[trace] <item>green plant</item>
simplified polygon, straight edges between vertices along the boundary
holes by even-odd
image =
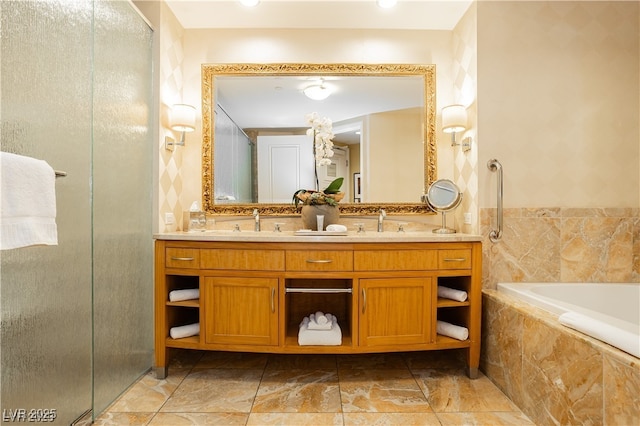
[[[300,204],[305,205],[319,205],[326,204],[336,206],[340,200],[344,197],[344,193],[339,191],[343,183],[344,179],[343,177],[339,177],[331,182],[324,190],[320,191],[301,189],[297,190],[293,195],[292,201],[297,209]]]

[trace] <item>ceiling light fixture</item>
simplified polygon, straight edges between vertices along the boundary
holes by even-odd
[[[397,0],[377,0],[377,4],[379,7],[387,9],[396,6],[397,2]]]
[[[258,0],[239,0],[242,5],[248,7],[253,7],[258,5],[260,1]]]
[[[303,90],[303,93],[309,98],[313,100],[323,100],[327,98],[331,94],[331,90],[326,87],[323,80],[321,78],[320,84],[316,84],[309,86]]]

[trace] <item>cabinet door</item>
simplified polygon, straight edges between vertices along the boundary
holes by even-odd
[[[431,311],[436,308],[432,304],[432,278],[384,278],[360,279],[359,326],[359,342],[360,346],[405,345],[429,343],[432,339],[431,322]]]
[[[205,340],[206,344],[253,345],[278,345],[278,311],[277,307],[278,299],[278,278],[206,277],[204,281],[204,302]]]

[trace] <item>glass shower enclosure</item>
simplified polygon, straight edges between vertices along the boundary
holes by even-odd
[[[152,160],[153,156],[152,57],[152,30],[130,2],[99,0],[51,0],[43,1],[0,1],[1,50],[0,55],[0,150],[45,160],[55,169],[68,173],[56,181],[58,245],[29,247],[0,252],[0,407],[5,414],[18,409],[55,409],[55,424],[70,424],[80,418],[98,414],[152,365],[153,343]]]

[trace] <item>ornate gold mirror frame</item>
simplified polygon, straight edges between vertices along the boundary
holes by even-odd
[[[202,173],[203,207],[207,212],[226,215],[250,215],[257,206],[263,215],[293,215],[298,213],[293,204],[214,204],[214,131],[215,127],[213,110],[216,76],[330,76],[421,76],[424,81],[424,112],[423,125],[424,189],[428,188],[431,183],[435,181],[437,176],[435,90],[435,65],[395,64],[248,64],[202,64],[202,114],[203,124],[202,153]],[[384,208],[387,214],[422,214],[432,212],[425,203],[340,203],[341,214],[364,215],[378,214],[380,208]],[[421,194],[416,194],[418,200]]]

